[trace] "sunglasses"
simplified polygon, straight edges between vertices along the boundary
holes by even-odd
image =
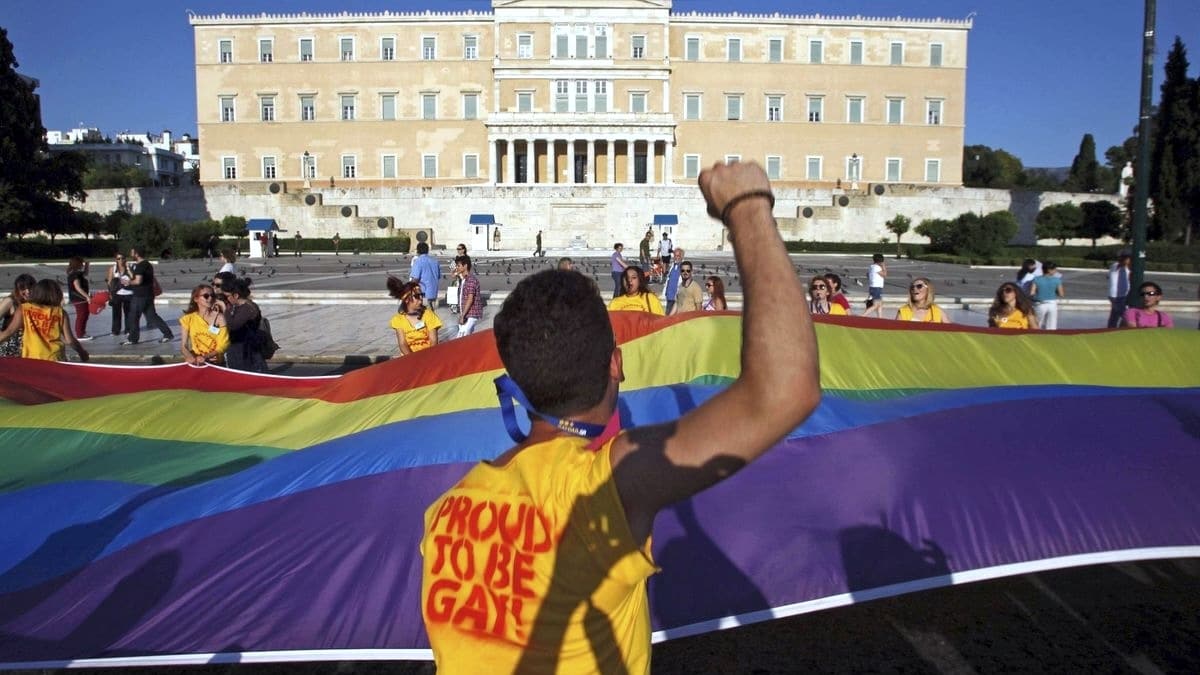
[[[1157,296],[1161,295],[1161,293],[1157,291],[1145,291],[1141,292],[1142,297],[1143,296]]]
[[[917,283],[919,284],[914,284],[910,286],[910,290],[921,290],[926,288],[927,286],[924,284]]]
[[[198,296],[199,297],[206,299],[212,299],[215,295],[211,293],[203,293]]]
[[[715,285],[713,284],[714,283],[709,282],[705,283],[706,288],[707,287],[712,287]]]
[[[1001,292],[1005,294],[1014,294],[1016,293],[1016,289],[1012,288],[1006,288],[1008,287],[1004,288],[1003,288]]]
[[[681,268],[681,273],[686,274],[691,274],[693,270],[684,268],[682,270]]]
[[[811,287],[810,285],[810,290],[828,290],[828,287],[825,285],[812,285]]]

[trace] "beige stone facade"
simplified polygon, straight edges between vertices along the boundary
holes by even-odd
[[[701,167],[736,158],[761,162],[780,186],[825,189],[871,183],[961,185],[968,20],[758,15],[719,14],[672,13],[670,0],[493,0],[491,13],[394,13],[315,15],[193,16],[202,182],[209,185],[272,182],[327,187],[690,183]]]

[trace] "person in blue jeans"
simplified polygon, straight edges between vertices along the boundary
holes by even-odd
[[[614,284],[613,298],[621,294],[621,280],[625,269],[629,266],[623,257],[623,244],[619,242],[614,244],[614,252],[611,257],[611,271]]]
[[[410,272],[410,280],[420,282],[422,292],[429,303],[431,308],[436,307],[441,270],[439,265],[435,259],[429,255],[429,244],[421,241],[417,246],[417,256],[413,259]]]
[[[1045,330],[1053,330],[1057,329],[1058,299],[1065,297],[1062,274],[1057,271],[1056,263],[1047,261],[1043,265],[1043,274],[1034,278],[1031,283],[1031,294],[1034,301],[1034,309],[1038,324]]]

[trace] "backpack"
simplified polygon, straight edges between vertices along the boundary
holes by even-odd
[[[253,331],[250,340],[251,347],[256,350],[263,356],[264,360],[270,360],[276,353],[279,349],[279,345],[274,341],[271,331],[270,323],[268,319],[260,314],[260,318],[257,326]]]

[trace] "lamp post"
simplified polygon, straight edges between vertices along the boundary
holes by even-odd
[[[857,153],[853,153],[849,161],[849,169],[851,185],[852,190],[858,190],[858,182],[860,179],[860,168],[861,158],[858,157]]]
[[[311,164],[313,158],[307,150],[303,152],[302,165],[302,169],[305,189],[311,189],[311,179],[312,175]]]

